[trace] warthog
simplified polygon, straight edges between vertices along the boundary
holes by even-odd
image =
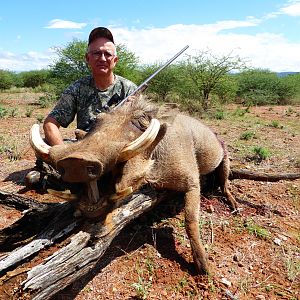
[[[102,178],[109,177],[113,185],[111,201],[129,194],[146,184],[150,184],[156,189],[165,189],[183,192],[185,196],[185,218],[186,230],[189,237],[195,264],[199,272],[209,272],[208,264],[204,248],[200,240],[199,227],[200,187],[200,176],[214,172],[217,178],[222,191],[232,209],[237,209],[237,204],[228,187],[229,165],[229,160],[222,144],[214,133],[199,121],[189,116],[177,113],[164,114],[157,106],[140,96],[134,101],[126,104],[108,113],[100,114],[96,121],[94,128],[80,140],[72,144],[68,144],[51,147],[44,143],[40,135],[38,126],[34,125],[31,132],[31,143],[37,154],[56,168],[60,173],[64,181],[74,183],[84,183],[85,187],[80,195],[79,206],[89,216],[97,216],[104,204]]]

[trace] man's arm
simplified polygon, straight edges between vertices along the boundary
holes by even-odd
[[[45,137],[48,144],[52,146],[56,145],[63,144],[63,139],[61,134],[59,130],[60,125],[53,117],[49,116],[45,119],[43,126]]]

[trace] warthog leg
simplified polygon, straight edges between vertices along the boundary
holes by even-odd
[[[185,197],[185,216],[186,228],[187,234],[190,240],[193,256],[194,261],[197,268],[198,272],[203,273],[209,273],[209,269],[205,251],[204,247],[200,240],[199,221],[199,217],[200,199],[199,201],[200,193],[200,187],[198,187],[186,192]]]
[[[226,198],[228,202],[228,203],[232,210],[236,210],[238,209],[238,205],[235,199],[231,193],[229,189],[229,179],[228,181],[230,170],[230,162],[228,156],[226,155],[218,167],[216,171],[216,173],[218,177],[221,190],[223,194]]]

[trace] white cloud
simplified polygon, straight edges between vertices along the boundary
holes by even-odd
[[[55,19],[50,21],[48,26],[44,27],[46,28],[55,29],[79,29],[83,28],[88,24],[84,23],[78,23],[71,21],[63,20],[59,19]]]
[[[213,55],[236,55],[248,61],[248,65],[257,68],[261,68],[268,69],[272,71],[300,71],[300,43],[290,43],[283,35],[266,33],[262,34],[241,34],[234,30],[240,28],[258,26],[260,21],[250,16],[246,21],[221,21],[213,24],[195,25],[174,24],[174,25],[162,28],[146,28],[142,29],[130,28],[130,29],[115,25],[110,27],[114,35],[116,43],[121,44],[125,44],[128,49],[137,55],[142,63],[165,62],[186,45],[191,46],[185,53],[193,54],[197,51],[211,51]],[[46,53],[29,53],[22,55],[6,54],[6,56],[0,53],[0,69],[4,68],[19,71],[37,69],[46,67],[53,61],[54,53],[48,52]],[[183,54],[179,59],[184,58]]]
[[[119,27],[112,28],[116,42],[124,44],[140,58],[141,62],[145,63],[160,62],[165,61],[171,57],[186,45],[190,45],[190,48],[185,52],[188,54],[194,54],[194,50],[201,51],[209,50],[215,55],[227,55],[232,53],[248,61],[250,66],[261,68],[269,69],[273,71],[299,71],[300,61],[300,43],[296,44],[289,43],[282,35],[265,33],[256,35],[240,34],[228,31],[232,29],[247,26],[255,26],[258,21],[253,22],[227,21],[213,24],[199,25],[186,25],[178,24],[163,28],[152,28],[139,30],[135,29],[128,29]]]
[[[300,16],[300,1],[290,1],[290,4],[289,4],[284,7],[280,9],[280,12],[287,15],[295,17],[296,16]]]
[[[56,56],[51,49],[44,53],[39,53],[31,51],[32,52],[25,53],[18,55],[14,53],[10,52],[0,52],[0,69],[8,70],[13,71],[24,71],[37,70],[41,69],[46,68],[51,64]]]

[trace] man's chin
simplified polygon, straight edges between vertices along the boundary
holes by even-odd
[[[96,73],[96,74],[100,74],[104,75],[109,73],[109,69],[108,68],[104,68],[100,67],[101,68],[97,68]]]

